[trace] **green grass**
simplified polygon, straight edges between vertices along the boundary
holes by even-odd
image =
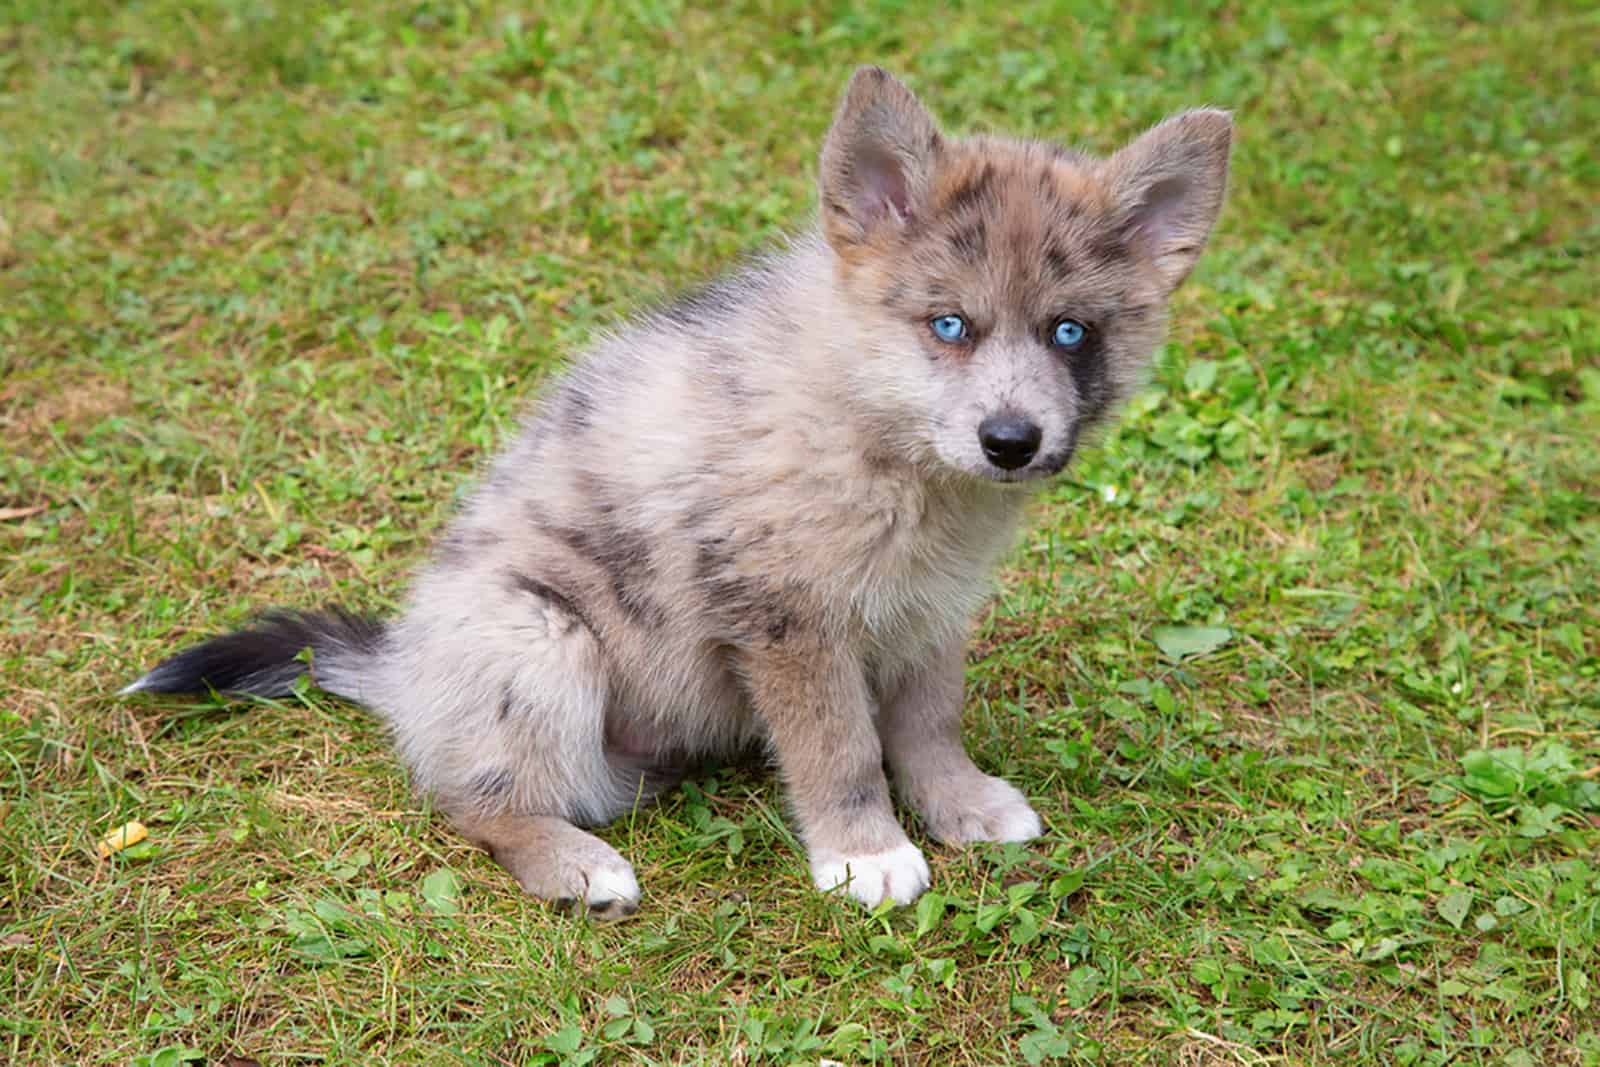
[[[1600,161],[1600,14],[1579,1],[1011,4],[932,17],[917,5],[571,5],[330,2],[14,0],[0,17],[0,996],[0,1061],[17,1064],[686,1062],[1600,1064]],[[607,831],[638,866],[647,899],[634,921],[599,927],[532,902],[413,798],[377,727],[358,710],[317,696],[272,707],[114,701],[109,694],[167,651],[272,604],[390,608],[475,469],[562,358],[635,301],[696,279],[810,212],[812,158],[847,70],[869,59],[902,71],[952,127],[1017,129],[1108,149],[1169,111],[1202,102],[1238,110],[1233,200],[1201,270],[1179,297],[1173,344],[1121,428],[1046,497],[1005,572],[971,660],[967,732],[978,760],[1034,797],[1049,833],[1029,849],[931,850],[935,889],[917,908],[871,916],[811,892],[773,782],[749,770],[718,772]],[[1154,639],[1160,627],[1226,627],[1220,648],[1173,662]],[[149,824],[149,842],[99,863],[94,842],[131,817]]]

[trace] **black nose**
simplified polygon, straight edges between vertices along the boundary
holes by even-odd
[[[1042,437],[1042,429],[1029,419],[1013,414],[1002,414],[985,417],[978,429],[978,436],[985,455],[996,466],[1005,470],[1015,470],[1026,466],[1036,454]]]

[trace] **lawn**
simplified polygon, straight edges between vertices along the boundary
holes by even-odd
[[[1581,1],[999,4],[932,16],[921,5],[592,4],[11,0],[0,17],[0,1055],[5,1064],[602,1063],[1600,1064],[1600,61],[1600,12]],[[1232,197],[1206,259],[1178,297],[1172,343],[1124,421],[1037,502],[1029,532],[1008,560],[970,657],[966,729],[978,763],[1024,788],[1048,824],[1034,845],[929,851],[935,887],[916,907],[873,914],[812,891],[773,780],[752,768],[713,772],[605,832],[637,865],[646,899],[636,918],[605,926],[533,902],[417,799],[365,713],[318,693],[268,706],[111,696],[164,653],[274,604],[392,610],[456,500],[550,374],[597,329],[810,217],[814,154],[848,70],[866,60],[900,71],[953,130],[1008,129],[1108,150],[1173,109],[1208,102],[1237,111]],[[104,861],[95,842],[132,818],[149,826],[148,840]]]

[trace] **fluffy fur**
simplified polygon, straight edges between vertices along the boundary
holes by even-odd
[[[1027,840],[1042,824],[1020,792],[975,767],[959,741],[963,639],[1016,528],[1026,487],[1062,470],[1082,437],[1132,391],[1163,334],[1168,298],[1198,257],[1222,202],[1232,126],[1225,112],[1195,110],[1167,121],[1106,161],[1039,142],[945,136],[903,84],[872,67],[852,77],[821,153],[819,225],[730,276],[599,341],[546,398],[455,520],[400,618],[382,627],[341,616],[279,615],[176,656],[129,689],[280,694],[308,665],[317,684],[381,713],[418,785],[536,895],[584,901],[603,915],[632,911],[640,892],[627,861],[583,828],[604,824],[673,782],[689,761],[765,749],[778,765],[820,889],[842,885],[861,902],[912,901],[929,883],[928,865],[894,817],[886,775],[936,840]],[[996,415],[1037,431],[1037,453],[1018,469],[991,463],[978,427]],[[1066,316],[1087,325],[1086,343],[1070,353],[1051,343],[1053,326]],[[936,337],[931,319],[960,314],[970,331],[955,344]]]

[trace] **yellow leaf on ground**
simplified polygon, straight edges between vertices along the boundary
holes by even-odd
[[[107,834],[98,845],[99,856],[103,859],[145,839],[148,835],[147,829],[140,821],[131,821]]]

